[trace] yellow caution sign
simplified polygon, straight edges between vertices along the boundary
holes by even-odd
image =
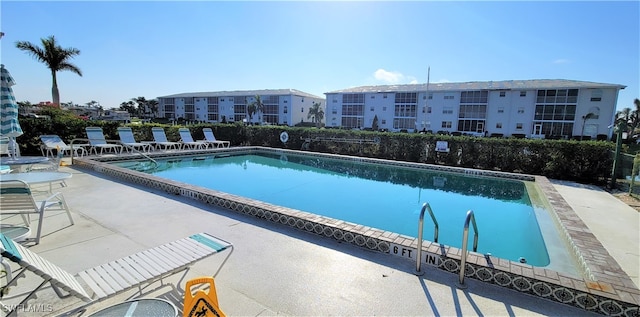
[[[213,277],[200,277],[187,281],[185,288],[185,297],[184,302],[183,317],[227,317],[219,308],[214,279]],[[209,291],[207,292],[199,289],[193,295],[191,289],[194,285],[209,284]]]

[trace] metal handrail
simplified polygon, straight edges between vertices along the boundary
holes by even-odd
[[[415,275],[422,275],[421,268],[421,258],[423,238],[423,227],[424,217],[425,211],[428,211],[430,215],[435,227],[434,232],[434,242],[437,243],[439,234],[439,227],[438,223],[430,206],[428,203],[424,203],[422,207],[421,212],[419,217],[418,236],[418,240],[416,260],[416,270]]]
[[[142,156],[153,162],[155,166],[154,168],[158,168],[159,165],[156,160],[155,160],[149,156],[145,153],[139,150],[133,146],[128,145],[122,142],[123,141],[118,141],[122,146],[136,152]]]
[[[468,242],[469,222],[473,223],[474,233],[474,238],[473,251],[475,252],[477,251],[478,237],[478,231],[473,210],[468,210],[465,220],[463,232],[462,248],[461,261],[461,265],[460,269],[459,278],[458,288],[466,288],[466,285],[464,283],[464,279],[466,267],[466,263]]]

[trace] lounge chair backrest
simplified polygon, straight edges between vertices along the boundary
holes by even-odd
[[[179,131],[180,136],[183,142],[186,142],[191,143],[195,142],[193,138],[189,129],[187,128],[180,128]]]
[[[98,127],[87,127],[85,128],[89,141],[90,145],[100,145],[107,144],[107,142],[103,132],[102,128]]]
[[[8,155],[10,154],[9,149],[9,138],[4,137],[0,137],[0,155]]]
[[[37,204],[32,195],[32,193],[28,184],[19,180],[2,180],[0,183],[0,214],[4,216],[9,215],[19,215],[26,219],[31,215],[38,215],[38,226],[36,234],[35,242],[38,243],[41,235],[42,224],[44,209],[44,204],[41,209]]]
[[[28,213],[25,211],[29,211],[32,213],[38,209],[32,196],[31,191],[27,183],[17,180],[4,180],[0,182],[0,208],[2,214],[10,214],[10,210],[19,213]]]
[[[41,135],[40,138],[47,148],[62,148],[60,149],[68,148],[68,145],[57,135]]]
[[[217,141],[213,132],[211,128],[203,128],[202,130],[204,134],[205,139],[208,141],[214,142]]]
[[[152,133],[155,141],[158,142],[169,142],[166,136],[164,129],[160,127],[153,127],[152,129]]]
[[[117,130],[121,141],[124,143],[136,143],[132,130],[130,127],[119,127]]]

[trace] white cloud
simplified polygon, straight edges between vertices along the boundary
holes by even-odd
[[[392,71],[388,71],[384,69],[380,68],[374,72],[374,76],[375,80],[384,82],[386,84],[418,84],[419,82],[416,77],[412,76],[406,76],[399,72]]]
[[[404,77],[401,73],[397,72],[387,71],[383,69],[379,69],[375,71],[374,75],[375,79],[381,81],[392,84],[399,83]]]

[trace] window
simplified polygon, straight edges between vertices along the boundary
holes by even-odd
[[[428,99],[431,100],[433,99],[433,93],[429,93],[428,95]]]
[[[525,97],[526,95],[526,91],[520,91],[520,97]]]
[[[524,107],[519,107],[517,111],[519,115],[520,114],[522,114],[526,111],[524,111]]]
[[[393,124],[393,128],[396,129],[411,129],[415,128],[415,119],[413,118],[394,118]]]
[[[427,113],[432,113],[432,108],[431,107],[427,107]]]
[[[451,107],[444,107],[442,111],[443,114],[453,114],[453,108]]]
[[[288,100],[284,100],[283,103],[288,103]]]
[[[488,91],[463,91],[462,93],[461,91],[460,102],[462,104],[475,103],[486,104],[488,99]],[[453,99],[453,96],[449,96],[451,97],[447,99]]]
[[[452,122],[450,121],[442,121],[442,123],[441,127],[444,128],[451,128],[452,126]]]
[[[370,107],[370,111],[374,111],[374,107]]]
[[[396,93],[395,96],[395,103],[400,103],[404,104],[409,103],[417,103],[417,93]]]
[[[385,125],[386,123],[386,119],[382,119],[381,122],[381,124]]]
[[[372,99],[375,99],[375,96],[373,95],[372,94],[370,98]]]
[[[304,107],[301,107],[301,112],[304,112]]]
[[[395,110],[394,115],[397,117],[410,117],[415,118],[416,116],[416,106],[414,105],[407,105],[401,104],[399,105],[395,105]]]
[[[383,94],[383,98],[386,99],[387,98],[387,94]]]
[[[474,132],[480,132],[484,130],[485,122],[485,120],[459,120],[458,122],[457,131]]]
[[[446,100],[453,100],[454,98],[454,96],[452,95],[445,95],[444,98]]]
[[[283,111],[285,114],[288,113],[288,106],[284,106],[283,109]]]
[[[332,103],[333,101],[333,103],[337,103],[337,99],[333,99]]]
[[[500,95],[498,96],[503,97],[507,96],[506,95],[506,92],[504,91],[500,91]]]
[[[461,118],[478,118],[482,119],[486,118],[486,105],[461,105],[459,110],[458,117]]]
[[[498,129],[502,129],[502,123],[498,122],[500,123],[496,123],[496,128]]]
[[[497,110],[498,113],[504,113],[504,107],[499,107]]]
[[[337,108],[334,106],[332,109],[332,114],[337,114]],[[285,108],[285,114],[286,112],[286,106]]]
[[[523,128],[523,123],[516,123],[516,130],[522,130]]]
[[[387,111],[387,107],[385,105],[383,108],[383,111]]]
[[[601,89],[595,89],[591,91],[591,97],[590,101],[594,102],[598,102],[601,101],[603,92],[602,91]]]
[[[562,89],[560,90],[538,90],[537,95],[536,104],[544,103],[548,104],[552,103],[556,103],[565,104],[563,103],[575,104],[577,103],[578,89]]]
[[[345,103],[350,103],[363,104],[364,102],[364,94],[343,94],[342,97],[342,102]]]

